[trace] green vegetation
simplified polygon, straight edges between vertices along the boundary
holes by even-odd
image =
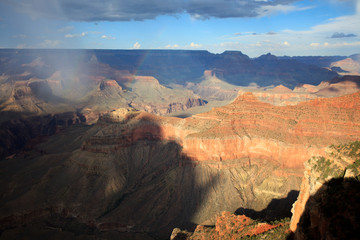
[[[351,170],[355,175],[359,175],[360,174],[359,170],[360,168],[360,141],[356,141],[348,144],[342,144],[335,146],[336,145],[332,145],[329,147],[335,151],[331,155],[336,157],[341,160],[341,156],[349,157],[350,158],[354,160],[354,162],[346,167],[346,170]],[[356,178],[360,179],[360,175]]]
[[[288,238],[289,234],[289,230],[290,218],[286,218],[271,222],[267,224],[256,220],[251,220],[251,222],[248,226],[247,224],[243,225],[238,222],[239,225],[232,223],[234,222],[228,222],[230,228],[226,228],[226,224],[222,226],[220,232],[217,231],[215,227],[202,227],[200,231],[196,231],[190,238],[192,240],[200,240],[207,239],[211,240],[220,239],[228,240],[233,239],[258,240],[262,239],[279,240],[284,240]],[[278,227],[269,230],[264,230],[267,228],[268,224]],[[265,231],[266,232],[256,234],[256,232]],[[247,234],[254,234],[256,235],[245,235]],[[222,235],[218,235],[221,231]],[[250,232],[255,231],[254,233]]]
[[[354,163],[348,166],[347,169],[353,170],[352,171],[355,175],[359,175],[359,170],[358,170],[360,167],[360,159],[357,159]]]
[[[288,122],[291,126],[295,126],[298,122],[294,119],[289,119]]]
[[[281,220],[282,225],[278,227],[265,232],[261,234],[250,236],[246,236],[238,239],[251,240],[260,240],[264,239],[271,240],[285,240],[288,238],[289,234],[289,225],[290,219],[286,218],[286,219]]]
[[[314,157],[310,160],[315,161],[314,168],[314,170],[320,173],[318,180],[325,180],[329,177],[333,177],[335,178],[343,176],[344,172],[342,169],[341,169],[329,159],[324,159],[326,158],[321,156],[319,157]]]
[[[359,157],[360,159],[360,141],[356,141],[348,144],[342,144],[335,146],[336,145],[331,145],[330,148],[334,149],[337,153],[341,153],[347,156],[358,159]]]

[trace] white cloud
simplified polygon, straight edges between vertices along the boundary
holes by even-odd
[[[29,37],[27,35],[23,34],[19,34],[17,35],[13,35],[12,38],[16,38],[23,39]]]
[[[102,35],[101,37],[102,39],[115,40],[116,38],[112,36],[108,35]]]
[[[133,49],[140,49],[141,48],[141,44],[138,42],[137,42],[133,45]]]
[[[280,5],[266,5],[259,7],[257,12],[260,17],[272,15],[275,15],[281,13],[287,13],[297,11],[302,11],[307,10],[313,8],[312,6],[304,7],[299,7],[292,5],[284,5],[278,4]]]
[[[243,34],[240,36],[234,36],[223,38],[232,42],[226,44],[228,49],[239,50],[252,56],[257,56],[262,54],[265,52],[270,52],[276,55],[312,55],[316,54],[323,55],[350,55],[359,52],[358,48],[360,39],[360,13],[353,14],[355,15],[343,16],[329,19],[323,23],[315,25],[306,30],[289,30],[291,29],[278,30],[275,35],[269,35],[264,33],[252,34]],[[347,34],[351,34],[352,38],[328,38],[335,33],[333,32],[343,32]],[[223,43],[216,45],[210,46],[209,49],[215,52],[221,52],[222,50],[226,50]],[[357,0],[359,7],[360,5],[360,0]],[[265,42],[264,40],[268,40],[270,42]],[[315,48],[317,52],[313,52]]]
[[[191,43],[187,45],[183,45],[173,44],[174,45],[169,44],[164,47],[164,48],[169,49],[198,49],[202,47],[202,45],[197,43],[191,42]]]
[[[58,40],[44,40],[40,45],[40,47],[45,48],[53,48],[57,47],[60,43],[60,41]]]
[[[191,42],[189,46],[187,47],[194,48],[200,48],[201,46],[201,44],[196,44],[198,43]]]
[[[79,38],[87,36],[89,34],[87,32],[83,32],[80,34],[67,34],[66,33],[65,38]]]
[[[180,46],[177,44],[172,44],[174,45],[169,44],[164,47],[167,49],[179,49]]]
[[[27,47],[27,45],[25,44],[20,44],[15,47],[18,49],[22,49]]]
[[[329,34],[327,36],[332,34],[335,32],[344,32],[359,33],[359,28],[358,27],[360,23],[360,14],[356,14],[356,15],[337,17],[338,18],[329,19],[328,23],[321,24],[314,26],[311,30],[311,32],[316,32],[325,33]]]
[[[360,41],[356,41],[358,42],[346,42],[330,43],[326,42],[322,45],[325,47],[333,48],[344,47],[355,47],[360,46]]]
[[[59,32],[68,32],[73,30],[76,28],[73,26],[67,26],[63,27],[57,30]]]

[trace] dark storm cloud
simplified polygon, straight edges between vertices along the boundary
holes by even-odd
[[[329,38],[344,38],[351,37],[355,37],[358,35],[352,34],[345,34],[341,32],[336,32]]]
[[[195,18],[205,19],[212,17],[218,18],[241,17],[255,17],[260,15],[266,13],[268,7],[272,7],[288,5],[298,0],[276,0],[270,1],[262,0],[151,0],[76,0],[31,0],[33,1],[22,0],[16,1],[4,0],[10,5],[14,6],[20,11],[24,12],[35,18],[43,18],[58,19],[76,21],[123,21],[152,19],[162,15],[175,15],[180,13],[187,12]]]

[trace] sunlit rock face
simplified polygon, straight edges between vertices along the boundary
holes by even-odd
[[[276,215],[289,217],[290,213],[285,204],[273,204],[274,200],[289,202],[296,200],[287,196],[289,192],[299,190],[304,163],[312,155],[324,154],[327,144],[355,141],[360,134],[359,93],[331,99],[319,99],[294,106],[280,107],[258,101],[252,93],[245,93],[229,105],[184,119],[157,116],[152,114],[128,108],[119,109],[102,116],[94,126],[71,127],[39,144],[32,151],[25,154],[20,153],[0,163],[4,175],[1,186],[4,191],[1,200],[1,220],[13,215],[20,216],[41,209],[48,209],[48,212],[74,217],[82,224],[86,224],[105,231],[127,231],[128,227],[139,232],[152,232],[159,236],[168,237],[174,227],[190,228],[196,224],[214,224],[218,213],[222,211],[234,212],[238,209],[259,211],[267,217]],[[23,225],[26,218],[14,217],[13,226]]]
[[[360,56],[359,54],[355,54],[345,59],[334,62],[330,64],[331,69],[332,68],[335,67],[342,71],[339,71],[340,74],[353,75],[360,75]]]
[[[178,228],[174,229],[171,235],[170,240],[182,239],[185,240],[212,239],[222,239],[226,240],[247,238],[252,237],[271,239],[282,239],[279,233],[275,234],[273,230],[269,235],[269,230],[275,229],[280,232],[285,230],[279,230],[279,228],[286,228],[285,224],[281,223],[275,224],[264,223],[266,222],[255,221],[248,217],[244,215],[235,215],[228,212],[223,212],[217,217],[216,222],[214,227],[210,226],[198,225],[193,233],[186,231],[182,231]],[[262,234],[262,236],[258,235]]]

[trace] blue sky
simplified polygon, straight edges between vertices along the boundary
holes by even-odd
[[[279,56],[322,55],[349,55],[360,52],[360,0],[308,0],[304,1],[286,0],[126,0],[0,0],[0,48],[68,48],[105,49],[196,49],[207,50],[214,53],[220,53],[226,50],[239,50],[253,58],[269,52]]]

